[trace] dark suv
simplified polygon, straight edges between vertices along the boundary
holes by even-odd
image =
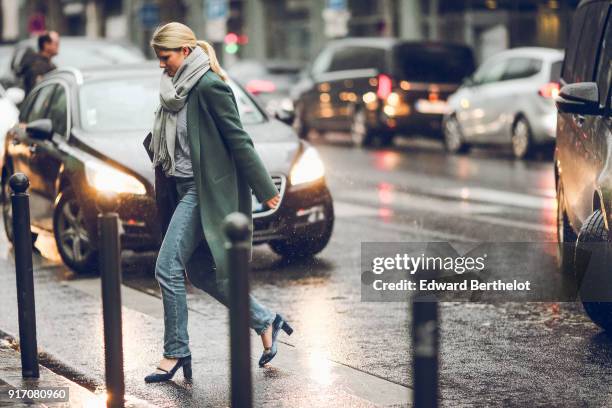
[[[306,137],[310,129],[320,131],[350,131],[355,145],[367,145],[376,140],[384,144],[390,143],[395,133],[415,133],[440,136],[442,117],[446,110],[446,100],[474,70],[475,66],[472,50],[466,46],[440,43],[403,41],[393,38],[349,38],[331,42],[321,51],[295,88],[293,96],[296,114],[295,127],[301,137]]]
[[[557,213],[558,239],[564,266],[570,265],[577,276],[577,281],[584,308],[593,321],[605,329],[612,329],[612,267],[609,261],[598,265],[593,255],[612,255],[610,229],[612,218],[612,126],[610,114],[612,75],[612,16],[610,12],[611,0],[589,0],[581,2],[575,14],[561,75],[561,89],[557,102],[558,112],[555,157],[555,171],[558,209]]]

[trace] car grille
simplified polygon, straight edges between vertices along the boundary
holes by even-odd
[[[275,212],[282,204],[283,199],[286,186],[286,177],[283,175],[272,175],[271,177],[275,186],[280,193],[280,202],[276,209],[267,209],[265,208],[257,209],[255,205],[259,202],[253,195],[253,217],[261,217],[269,215]]]
[[[284,185],[285,177],[283,176],[272,176],[272,179],[275,185],[279,191],[282,191],[284,189]]]

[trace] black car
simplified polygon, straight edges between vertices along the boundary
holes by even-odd
[[[2,164],[3,215],[8,237],[12,239],[8,178],[17,171],[26,174],[30,182],[32,228],[53,231],[59,252],[65,263],[78,272],[89,270],[96,266],[97,246],[97,211],[95,203],[98,190],[110,190],[119,194],[118,211],[123,227],[122,244],[124,249],[147,250],[159,248],[161,238],[154,200],[154,172],[142,142],[151,125],[158,100],[160,70],[153,65],[106,67],[85,70],[59,69],[45,78],[24,101],[19,123],[8,132],[5,144],[6,152]],[[254,243],[267,243],[280,255],[305,256],[316,254],[325,248],[331,236],[334,219],[332,199],[324,178],[324,167],[316,150],[307,143],[298,139],[291,127],[267,115],[242,88],[229,81],[238,102],[241,119],[281,194],[280,206],[271,210],[253,199]]]
[[[612,330],[612,250],[610,228],[612,224],[612,169],[610,160],[612,149],[612,123],[611,114],[612,80],[612,20],[610,0],[591,1],[581,2],[575,13],[561,74],[561,88],[557,104],[558,110],[554,173],[557,193],[557,232],[563,269],[576,274],[579,291],[585,310],[592,320],[605,329]],[[600,264],[595,255],[603,255]]]
[[[460,45],[426,42],[412,42],[391,38],[349,38],[331,42],[321,51],[295,88],[293,96],[296,114],[295,126],[300,136],[306,137],[310,129],[320,131],[350,131],[355,145],[369,145],[374,139],[387,145],[396,133],[440,136],[442,119],[446,109],[446,100],[474,70],[475,64],[471,48]]]

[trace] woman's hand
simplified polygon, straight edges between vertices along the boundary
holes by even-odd
[[[280,201],[280,195],[276,195],[276,196],[266,202],[266,205],[271,209],[275,209],[278,205]]]

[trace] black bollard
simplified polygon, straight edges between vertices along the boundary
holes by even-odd
[[[19,331],[22,369],[22,377],[28,377],[39,378],[39,367],[38,363],[35,306],[32,257],[32,236],[30,222],[29,196],[26,192],[29,186],[29,180],[24,174],[18,173],[11,176],[9,182],[12,190],[13,234],[13,241],[15,257],[18,310]]]
[[[230,281],[230,330],[231,338],[230,342],[231,352],[231,399],[232,407],[248,408],[252,407],[252,389],[250,347],[249,315],[249,243],[251,231],[251,226],[248,219],[244,214],[236,212],[226,216],[224,230],[228,239],[226,244],[228,264],[227,264]]]
[[[439,347],[438,324],[438,304],[436,298],[428,299],[421,298],[412,300],[413,314],[412,327],[413,365],[414,407],[419,408],[429,408],[438,406],[438,351]]]
[[[99,249],[99,263],[101,276],[105,349],[105,369],[107,400],[107,408],[124,407],[124,396],[125,390],[123,364],[121,300],[121,253],[119,233],[119,218],[116,211],[118,204],[117,197],[113,194],[99,193],[97,203],[99,212],[98,219]]]

